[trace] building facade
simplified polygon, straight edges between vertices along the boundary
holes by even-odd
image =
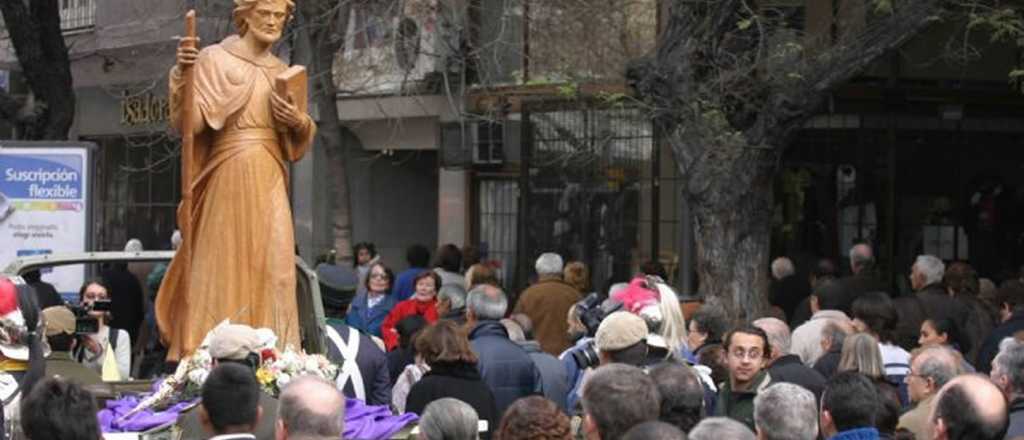
[[[347,22],[344,51],[335,60],[336,103],[349,153],[346,163],[337,163],[318,145],[292,169],[292,198],[299,252],[309,261],[332,247],[340,207],[330,179],[341,170],[348,176],[353,242],[374,241],[385,262],[399,270],[405,266],[404,249],[415,242],[435,249],[440,244],[472,245],[499,267],[508,287],[518,289],[532,276],[533,258],[551,249],[590,265],[595,289],[634,272],[644,261],[660,261],[683,292],[694,292],[692,229],[673,155],[641,112],[630,106],[622,66],[654,48],[665,4],[656,0],[614,0],[612,9],[533,0],[408,0],[353,3]],[[1017,48],[979,41],[983,56],[951,62],[937,43],[949,32],[940,23],[833,94],[826,109],[812,120],[784,155],[775,190],[773,254],[795,256],[802,271],[818,256],[841,260],[854,241],[872,242],[891,281],[900,286],[915,254],[932,253],[948,260],[968,259],[986,275],[995,276],[1024,263],[1024,182],[1019,171],[1022,131],[1014,117],[1024,102],[1007,75],[1021,59]],[[176,136],[167,127],[166,83],[185,9],[183,2],[124,0],[70,0],[62,3],[78,101],[72,137],[100,145],[94,211],[96,240],[102,249],[119,249],[128,238],[139,237],[148,248],[167,248],[180,191]],[[837,0],[780,0],[766,4],[811,40],[863,24],[868,14]],[[198,2],[201,38],[207,43],[231,33],[230,2]],[[3,62],[12,67],[14,59],[8,47]],[[289,46],[286,40],[279,53],[287,59]],[[16,72],[9,86],[17,91]]]

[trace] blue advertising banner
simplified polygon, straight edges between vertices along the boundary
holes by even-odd
[[[87,252],[89,170],[87,169],[88,149],[75,147],[62,148],[0,148],[0,266],[18,257],[45,254]],[[44,278],[62,292],[76,292],[84,278],[84,267],[56,267]]]

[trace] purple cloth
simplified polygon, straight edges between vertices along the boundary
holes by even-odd
[[[412,413],[394,416],[387,406],[369,406],[357,399],[346,399],[345,430],[343,438],[363,440],[386,440],[409,424],[418,421],[418,416]],[[119,423],[117,421],[137,405],[140,399],[132,396],[106,402],[108,406],[97,414],[102,432],[140,432],[176,421],[180,413],[193,404],[195,400],[178,403],[163,411],[156,412],[149,410],[142,411]]]
[[[408,413],[395,417],[387,406],[369,406],[357,399],[346,399],[345,428],[343,438],[348,439],[371,440],[386,440],[409,424],[418,421],[418,416],[412,413]]]
[[[105,408],[97,413],[102,432],[139,432],[154,428],[177,420],[180,413],[193,404],[195,400],[177,403],[163,411],[144,410],[124,420],[118,421],[139,403],[139,397],[130,396],[119,399],[108,401]]]

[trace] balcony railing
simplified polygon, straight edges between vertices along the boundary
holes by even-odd
[[[96,0],[60,0],[60,8],[61,28],[64,32],[81,30],[91,28],[95,25]]]

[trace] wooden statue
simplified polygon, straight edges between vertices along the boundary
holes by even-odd
[[[199,51],[194,33],[182,39],[177,52],[177,62],[170,74],[171,122],[183,132],[183,198],[178,213],[179,226],[184,232],[182,245],[169,267],[156,299],[156,316],[163,340],[169,349],[168,360],[174,361],[190,354],[199,346],[207,332],[224,319],[276,331],[281,348],[288,343],[299,347],[293,222],[287,194],[288,164],[301,158],[311,145],[317,127],[305,112],[305,72],[300,68],[289,68],[271,52],[295,6],[291,0],[236,0],[233,16],[238,33]]]

